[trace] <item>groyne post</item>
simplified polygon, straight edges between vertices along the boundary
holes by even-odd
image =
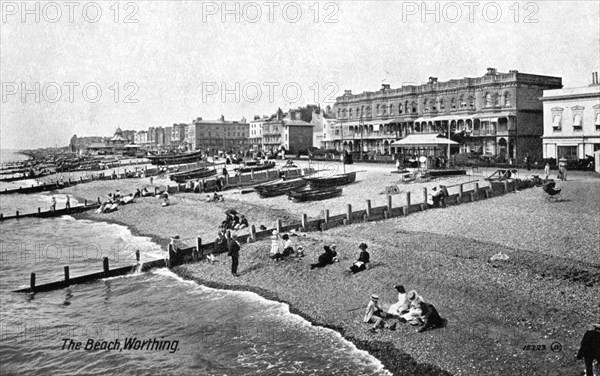
[[[17,209],[16,214],[17,219],[19,216],[19,212]]]
[[[426,209],[427,209],[427,198],[428,200],[427,188],[423,188],[423,203],[426,205],[422,206]]]
[[[475,183],[474,189],[475,199],[478,199],[479,191],[479,183]]]
[[[103,269],[105,276],[108,276],[109,270],[109,261],[108,257],[104,257],[103,260]]]
[[[36,280],[36,273],[31,273],[30,278],[30,288],[32,292],[35,290]]]
[[[371,200],[366,200],[366,205],[367,203],[366,210],[366,214],[367,218],[370,217],[371,213]]]
[[[307,231],[307,214],[303,214],[302,217],[302,227],[303,231]]]
[[[202,241],[201,237],[197,237],[196,240],[196,250],[192,253],[192,257],[193,261],[197,261],[202,259],[203,257],[201,249],[202,245]]]
[[[506,195],[508,192],[508,183],[509,182],[505,181],[503,182],[504,192]]]
[[[276,222],[276,230],[279,232],[277,233],[281,233],[281,229],[282,223],[281,219],[277,219]]]
[[[345,224],[349,224],[351,223],[352,215],[352,208],[351,204],[347,204],[347,208],[346,219],[347,223]]]
[[[391,214],[392,208],[392,197],[391,195],[387,195],[387,209],[390,214]]]
[[[100,204],[101,202],[99,196],[97,199],[97,203]]]
[[[328,224],[329,222],[329,209],[325,209],[325,216],[324,221],[325,219],[325,224]]]
[[[38,207],[38,215],[42,214],[41,213],[41,209],[42,208]]]
[[[250,236],[252,240],[252,241],[256,241],[256,230],[255,225],[251,225],[250,230]]]
[[[406,192],[406,205],[410,207],[411,203],[411,194],[410,192]]]
[[[462,200],[463,194],[463,184],[462,182],[459,186],[459,196]]]
[[[68,284],[70,279],[69,270],[69,266],[64,266],[64,278],[66,283]]]
[[[139,265],[140,261],[140,252],[138,248],[135,253],[136,257],[136,261]]]
[[[159,188],[155,186],[154,189],[154,195],[156,196],[158,194],[158,190]]]

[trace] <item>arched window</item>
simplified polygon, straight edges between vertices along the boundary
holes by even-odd
[[[494,94],[493,95],[493,105],[496,106],[500,106],[500,95],[496,93]]]
[[[412,102],[411,106],[412,108],[412,113],[416,114],[417,112],[418,114],[418,107],[417,102]]]
[[[366,111],[366,116],[369,117],[371,116],[371,107],[369,106],[367,106]]]
[[[464,95],[461,95],[460,98],[460,108],[462,109],[466,109],[467,107],[467,102]]]
[[[445,102],[443,98],[439,100],[439,107],[440,111],[444,111],[445,109]]]
[[[504,107],[511,107],[512,105],[511,100],[511,96],[510,92],[505,92],[504,95]]]
[[[387,105],[385,104],[383,105],[382,106],[382,112],[383,116],[387,116]]]
[[[492,106],[492,97],[491,93],[487,92],[485,95],[485,100],[484,107],[486,107],[487,108]]]
[[[403,112],[403,105],[401,104],[399,104],[398,109],[398,113],[400,116]]]
[[[350,119],[353,118],[353,110],[351,107],[349,110],[349,117]]]
[[[456,111],[457,109],[456,100],[457,99],[453,98],[451,100],[451,109],[452,111]]]
[[[423,104],[424,112],[429,112],[429,101],[426,97],[423,101]]]
[[[381,115],[381,107],[378,103],[376,106],[376,114],[377,116]]]
[[[389,114],[392,115],[394,114],[394,105],[392,104],[390,104],[389,109]]]
[[[362,114],[361,110],[357,107],[356,110],[356,117],[359,118],[363,115]]]

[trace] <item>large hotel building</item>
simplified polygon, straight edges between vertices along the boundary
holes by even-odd
[[[385,155],[394,152],[390,146],[393,142],[410,134],[431,133],[447,133],[448,128],[453,133],[464,132],[460,146],[460,152],[476,152],[520,160],[528,153],[536,159],[542,159],[543,107],[540,98],[545,90],[562,88],[562,78],[520,73],[514,70],[500,74],[493,68],[489,68],[483,77],[455,79],[440,83],[432,76],[426,84],[404,86],[393,90],[387,83],[379,91],[353,94],[347,89],[344,95],[337,98],[332,110],[337,120],[338,129],[325,133],[324,148],[331,149],[357,151],[375,151]],[[423,146],[403,151],[407,153],[424,155],[445,154],[444,150]]]

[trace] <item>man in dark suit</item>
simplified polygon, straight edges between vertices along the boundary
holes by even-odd
[[[595,329],[586,331],[581,342],[581,346],[579,351],[577,355],[578,360],[584,359],[586,368],[586,376],[593,376],[593,363],[595,359],[598,363],[598,366],[600,366],[600,323],[593,324],[594,328]]]
[[[239,254],[240,246],[239,242],[235,238],[235,234],[233,237],[230,232],[228,232],[227,237],[227,242],[228,254],[232,259],[231,269],[232,275],[236,277],[240,275],[237,274],[237,270],[239,259]]]

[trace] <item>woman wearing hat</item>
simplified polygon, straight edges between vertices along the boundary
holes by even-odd
[[[180,251],[181,247],[180,236],[176,235],[171,238],[171,240],[169,244],[169,258],[171,266],[173,266],[179,264],[181,260],[180,259]]]
[[[358,246],[361,250],[361,254],[360,252],[359,257],[357,260],[350,268],[351,272],[354,274],[367,269],[370,267],[369,261],[370,263],[370,256],[368,252],[366,251],[368,247],[366,243],[362,243]]]
[[[366,308],[365,315],[363,319],[363,323],[372,323],[374,324],[370,331],[375,333],[379,328],[383,326],[383,321],[388,315],[380,308],[379,303],[379,299],[378,295],[373,294],[369,303]]]
[[[327,245],[323,247],[325,252],[320,255],[318,259],[318,263],[314,264],[311,264],[311,269],[324,267],[330,264],[333,264],[334,262],[335,257],[337,256],[336,252],[331,249],[330,246]]]
[[[388,313],[395,315],[400,316],[408,312],[409,310],[410,303],[407,298],[407,294],[403,285],[395,285],[394,287],[398,293],[398,302],[392,304],[388,310]]]
[[[279,233],[277,230],[273,230],[271,238],[271,247],[270,254],[271,258],[278,262],[281,257],[282,257],[283,245],[283,241],[279,235]]]

